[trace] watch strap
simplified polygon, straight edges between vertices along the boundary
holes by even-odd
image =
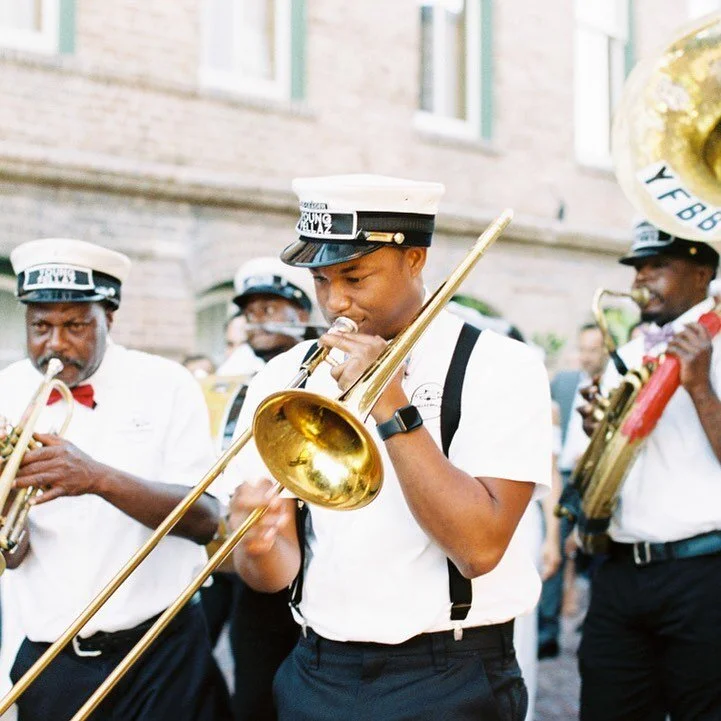
[[[423,420],[417,408],[413,405],[407,405],[397,410],[389,420],[377,425],[376,429],[380,438],[385,441],[392,436],[401,433],[405,433],[419,427],[423,424]]]

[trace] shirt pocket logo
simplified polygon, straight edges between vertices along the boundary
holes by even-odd
[[[411,404],[417,408],[424,421],[440,417],[443,391],[442,386],[438,383],[424,383],[414,390],[411,396]]]

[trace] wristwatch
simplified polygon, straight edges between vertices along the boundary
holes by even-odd
[[[405,433],[419,427],[423,424],[423,420],[417,408],[413,405],[407,405],[397,410],[389,420],[379,424],[376,427],[378,434],[383,441],[398,433]]]

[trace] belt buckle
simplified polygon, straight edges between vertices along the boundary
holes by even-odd
[[[97,657],[102,655],[102,651],[100,650],[91,651],[80,648],[80,640],[79,636],[74,636],[72,639],[72,644],[73,650],[77,656],[82,657]]]
[[[651,553],[650,542],[638,542],[633,544],[633,557],[635,565],[640,566],[648,565],[651,561]]]

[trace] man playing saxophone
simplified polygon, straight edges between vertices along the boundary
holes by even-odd
[[[714,299],[707,297],[708,287],[717,270],[720,255],[709,245],[671,236],[645,222],[638,225],[631,251],[619,261],[635,269],[633,288],[648,288],[650,299],[642,311],[642,319],[651,324],[648,330],[618,351],[629,368],[639,368],[646,357],[672,353],[680,362],[680,383],[628,471],[609,530],[611,550],[593,578],[590,605],[579,652],[582,721],[654,720],[721,719],[721,446],[721,338],[712,336],[698,320],[714,308]],[[602,380],[604,391],[615,387],[621,378],[611,363]]]
[[[13,683],[29,668],[145,540],[213,461],[206,410],[200,389],[187,371],[169,360],[114,345],[109,334],[131,264],[127,256],[90,243],[66,239],[43,239],[22,244],[11,253],[19,301],[25,305],[28,359],[0,371],[0,396],[6,416],[18,419],[49,362],[57,358],[64,366],[58,377],[71,389],[76,403],[65,438],[48,432],[66,412],[66,400],[50,396],[34,435],[41,445],[26,452],[15,480],[16,488],[34,487],[42,490],[28,516],[27,544],[10,557],[14,569],[3,576],[3,602],[25,634],[10,673]],[[20,721],[67,721],[142,635],[151,621],[171,603],[204,560],[204,547],[217,528],[219,508],[216,499],[205,495],[176,527],[176,536],[164,540],[113,598],[24,693],[18,703]],[[217,721],[229,718],[227,691],[212,656],[200,605],[187,607],[121,688],[99,708],[97,719]]]

